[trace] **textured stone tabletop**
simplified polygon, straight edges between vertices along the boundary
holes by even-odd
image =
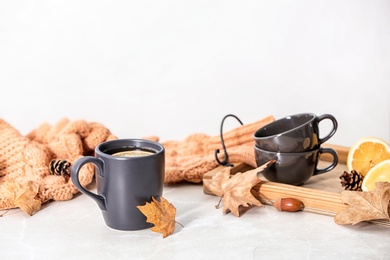
[[[0,254],[2,259],[389,259],[390,251],[390,228],[379,225],[364,223],[353,226],[342,226],[335,224],[332,217],[304,212],[292,213],[280,212],[269,206],[252,208],[238,218],[231,214],[222,215],[222,209],[216,209],[217,197],[204,194],[202,185],[182,184],[164,187],[164,195],[177,209],[176,220],[185,226],[176,225],[176,231],[164,240],[161,233],[155,233],[148,229],[139,231],[119,231],[108,228],[105,224],[100,211],[95,202],[83,195],[79,195],[69,201],[48,203],[32,217],[27,215],[19,209],[11,210],[0,219]]]

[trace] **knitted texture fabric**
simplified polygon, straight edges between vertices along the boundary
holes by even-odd
[[[167,141],[162,143],[166,150],[165,183],[176,183],[184,181],[195,183],[202,183],[203,175],[209,171],[219,166],[215,158],[215,150],[219,148],[220,152],[218,155],[221,162],[223,159],[224,155],[220,136],[211,136],[200,133],[198,134],[192,134],[182,141]],[[229,163],[245,163],[256,168],[256,162],[254,152],[254,132],[265,125],[274,121],[274,116],[269,116],[255,122],[238,127],[223,134],[223,137],[228,155]]]
[[[50,174],[49,166],[51,159],[58,159],[65,160],[73,164],[79,158],[86,155],[93,155],[94,148],[100,143],[108,140],[117,139],[107,128],[100,124],[94,122],[90,123],[83,120],[75,121],[71,121],[65,118],[61,120],[53,126],[47,124],[43,124],[26,136],[22,136],[19,132],[6,122],[0,119],[0,209],[9,209],[17,207],[14,201],[7,191],[9,184],[20,184],[13,187],[22,188],[28,181],[39,184],[39,188],[35,198],[42,203],[52,200],[69,200],[78,192],[68,176],[59,176]],[[92,165],[86,165],[80,172],[80,182],[84,187],[92,182],[94,175],[94,169]]]
[[[10,195],[10,183],[12,187],[14,195],[21,192],[28,182],[40,187],[34,197],[40,204],[52,200],[69,200],[78,192],[68,176],[61,176],[50,174],[49,166],[51,159],[66,160],[72,164],[82,156],[93,155],[96,146],[105,141],[117,139],[106,127],[101,124],[84,120],[72,121],[65,118],[54,125],[43,124],[25,136],[22,136],[19,132],[6,122],[0,119],[0,210],[16,208],[15,197]],[[165,183],[170,184],[185,181],[195,183],[200,183],[205,173],[219,166],[215,158],[215,150],[220,149],[219,157],[222,162],[224,156],[220,136],[213,136],[199,133],[190,135],[184,141],[167,141],[161,143],[165,148]],[[254,152],[254,142],[253,135],[256,130],[275,120],[271,115],[256,122],[238,127],[223,134],[224,141],[228,154],[230,163],[246,163],[256,168]],[[80,171],[79,178],[81,185],[85,187],[93,181],[94,175],[94,165],[86,164]],[[143,139],[159,142],[158,136],[151,136]]]

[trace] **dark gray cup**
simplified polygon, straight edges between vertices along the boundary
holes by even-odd
[[[93,199],[97,203],[101,210],[107,226],[119,230],[138,230],[152,227],[152,224],[146,222],[146,218],[143,214],[137,207],[151,201],[152,197],[158,198],[162,195],[165,169],[165,148],[160,144],[152,141],[139,139],[118,139],[99,144],[95,149],[95,157],[89,156],[83,157],[76,161],[72,167],[71,174],[71,178],[73,183],[79,191]],[[80,185],[79,178],[79,172],[82,166],[88,163],[93,163],[95,166],[95,173],[97,188],[97,194],[89,191]],[[113,153],[125,150],[135,150],[141,149],[151,153],[144,156],[125,157],[112,155]]]
[[[254,133],[254,139],[257,146],[261,149],[277,152],[302,152],[317,149],[326,141],[334,135],[337,129],[338,125],[337,121],[334,116],[327,114],[317,116],[311,113],[303,113],[285,117],[263,126]],[[320,137],[319,123],[324,120],[330,120],[333,126],[331,130],[327,135]]]
[[[312,151],[296,153],[282,153],[263,150],[255,146],[255,154],[256,164],[260,166],[272,160],[276,160],[276,162],[265,169],[262,173],[265,178],[270,181],[294,185],[302,185],[313,176],[331,171],[333,169],[338,165],[338,154],[334,149],[321,147]],[[326,167],[321,169],[317,169],[318,162],[320,155],[328,152],[333,157],[333,161]]]

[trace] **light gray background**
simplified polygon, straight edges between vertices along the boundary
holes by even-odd
[[[82,119],[101,122],[119,137],[140,137],[157,134],[162,140],[175,139],[180,140],[197,131],[217,136],[222,118],[229,113],[235,114],[245,123],[251,123],[269,115],[278,118],[297,113],[333,114],[339,121],[339,130],[329,142],[349,146],[361,137],[374,136],[390,141],[390,1],[208,1],[82,1],[0,1],[0,117],[25,134],[45,122],[55,123],[65,116],[72,120]],[[239,125],[234,119],[228,119],[225,130]],[[324,123],[322,134],[330,127]]]

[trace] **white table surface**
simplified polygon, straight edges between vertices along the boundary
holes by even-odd
[[[17,209],[11,210],[0,219],[0,253],[1,259],[390,259],[390,228],[379,225],[364,223],[353,226],[342,226],[335,224],[332,217],[305,212],[293,213],[280,212],[270,206],[252,208],[239,218],[230,213],[223,215],[221,210],[214,207],[218,202],[218,197],[203,194],[202,185],[181,184],[164,187],[164,195],[177,209],[176,220],[184,225],[183,229],[179,224],[172,235],[164,239],[161,234],[147,229],[139,231],[119,231],[108,228],[105,224],[100,211],[94,201],[84,195],[79,195],[69,201],[48,203],[32,217]]]
[[[214,208],[220,198],[204,194],[202,184],[165,185],[163,196],[177,208],[176,220],[185,226],[176,225],[176,230],[172,235],[164,239],[161,233],[155,233],[148,229],[137,231],[119,231],[108,228],[105,224],[99,208],[94,201],[84,195],[78,195],[70,201],[58,202],[50,202],[44,205],[42,209],[33,216],[29,216],[18,209],[11,210],[0,219],[0,259],[390,259],[390,227],[367,223],[361,223],[354,226],[343,226],[335,224],[332,217],[306,212],[291,213],[281,212],[270,206],[252,208],[238,218],[231,213],[224,215],[221,209]]]

